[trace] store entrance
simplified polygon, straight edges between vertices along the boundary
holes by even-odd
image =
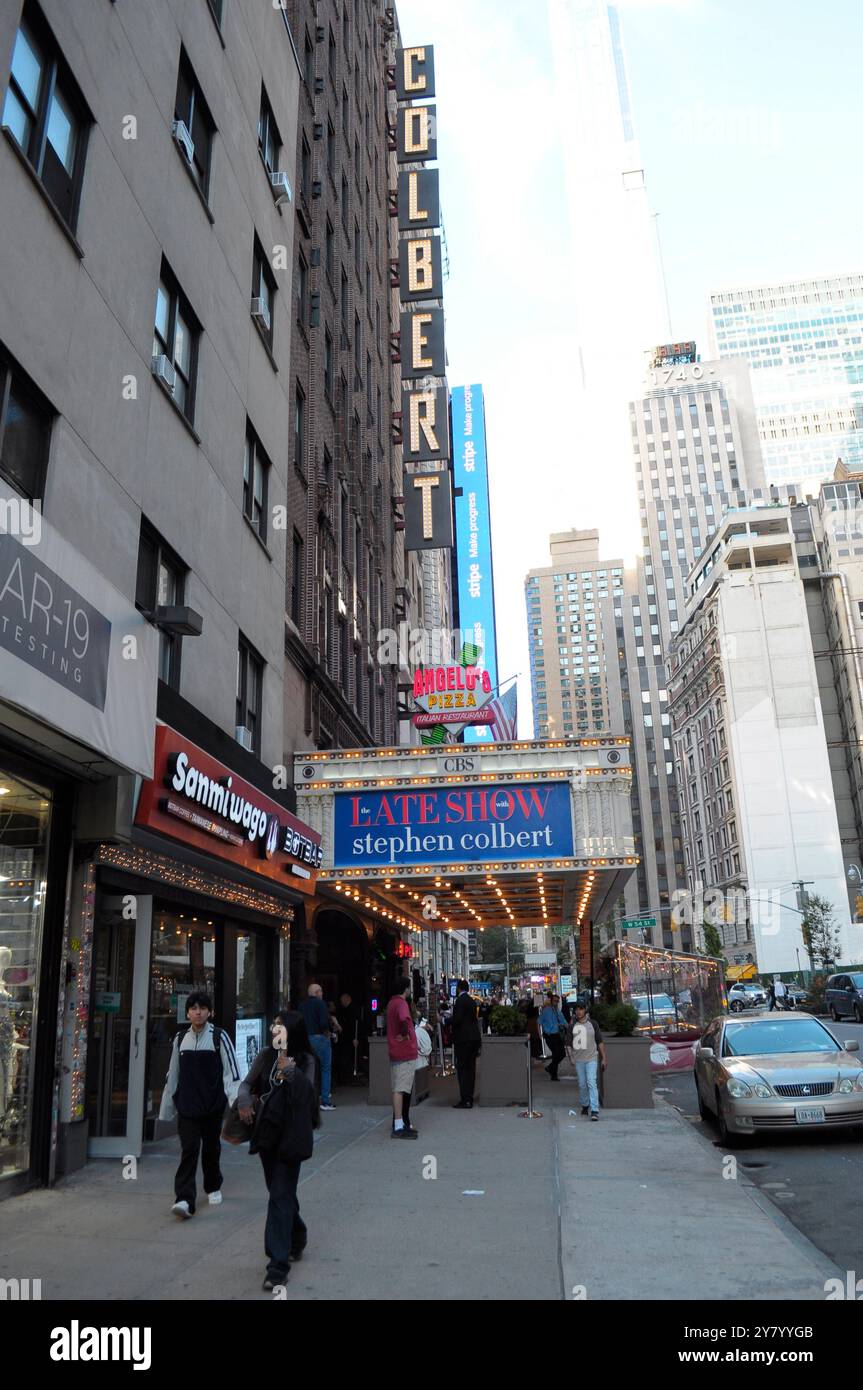
[[[152,901],[148,896],[102,894],[94,926],[90,1033],[88,1049],[86,1083],[86,1115],[89,1121],[89,1154],[96,1157],[120,1157],[142,1153],[146,1041],[146,1024]]]

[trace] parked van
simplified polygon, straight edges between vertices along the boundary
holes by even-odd
[[[827,981],[825,989],[825,1002],[832,1020],[836,1022],[845,1017],[855,1018],[858,1022],[863,1023],[863,972],[852,972],[830,976]]]

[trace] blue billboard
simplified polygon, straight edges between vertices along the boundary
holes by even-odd
[[[463,862],[546,860],[573,856],[573,839],[569,784],[538,782],[515,786],[494,784],[475,787],[337,793],[334,798],[334,868],[442,865]]]
[[[453,388],[451,395],[452,425],[452,450],[455,496],[455,550],[460,627],[466,643],[478,649],[477,663],[488,671],[496,696],[499,679],[497,657],[485,413],[482,385]],[[490,743],[495,736],[488,726],[466,727],[464,738],[466,743]]]

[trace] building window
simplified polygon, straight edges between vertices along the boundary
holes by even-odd
[[[303,74],[305,83],[312,93],[314,89],[315,67],[315,62],[314,45],[307,29],[305,32],[304,47]]]
[[[325,332],[324,353],[324,387],[327,398],[332,402],[333,396],[333,340],[328,328]]]
[[[223,21],[224,0],[208,0],[209,7],[218,27],[221,31]]]
[[[251,310],[254,321],[269,347],[273,346],[273,325],[276,290],[275,277],[267,261],[261,244],[255,236],[253,255],[252,295]]]
[[[241,634],[238,643],[236,713],[236,738],[256,756],[260,756],[260,716],[264,662]]]
[[[308,201],[311,195],[311,149],[304,134],[301,143],[300,166],[300,186],[303,197]]]
[[[295,625],[300,628],[302,619],[304,542],[300,534],[295,529],[293,533],[292,550],[292,571],[290,608],[291,618]]]
[[[334,279],[334,273],[335,259],[334,255],[335,243],[335,235],[332,223],[328,217],[326,221],[325,240],[325,267],[327,276],[332,285]]]
[[[42,395],[11,361],[0,353],[0,475],[15,488],[31,501],[42,496],[46,469],[51,428],[54,413]]]
[[[328,118],[327,127],[327,167],[330,174],[334,176],[335,170],[335,129],[333,125],[332,120]]]
[[[187,569],[175,554],[146,522],[142,520],[139,543],[136,589],[136,607],[151,621],[157,608],[183,605]],[[175,690],[179,690],[180,676],[181,636],[159,629],[158,678]]]
[[[194,418],[195,378],[200,327],[187,301],[180,291],[167,266],[163,264],[162,274],[157,291],[153,347],[153,368],[171,394],[178,407],[191,423]]]
[[[271,174],[279,171],[279,160],[282,144],[269,101],[265,90],[262,86],[260,111],[258,129],[258,145],[261,156],[267,170]]]
[[[298,323],[305,324],[307,317],[308,283],[308,267],[304,256],[301,250],[298,257],[298,264],[296,281],[297,319]]]
[[[348,209],[349,199],[347,178],[343,174],[341,180],[341,213],[344,230],[348,233]]]
[[[336,42],[332,27],[329,28],[328,49],[328,67],[331,78],[335,79],[336,71]]]
[[[182,145],[182,151],[203,195],[207,197],[213,138],[216,129],[208,107],[185,52],[181,52],[174,114],[176,122],[182,122],[191,141],[191,152]]]
[[[91,119],[79,88],[36,5],[27,4],[15,39],[9,82],[3,109],[2,123],[30,162],[59,214],[71,228],[75,225],[85,157],[87,132]]]
[[[295,466],[305,473],[305,419],[306,405],[304,392],[298,382],[296,387],[295,402]]]
[[[247,422],[244,459],[243,508],[244,514],[262,540],[266,539],[266,525],[268,478],[271,465],[251,424]]]

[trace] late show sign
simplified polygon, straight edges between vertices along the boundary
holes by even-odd
[[[158,726],[156,732],[154,778],[143,782],[134,824],[159,833],[302,892],[313,893],[322,858],[321,838],[316,832],[275,801],[167,725]]]
[[[334,868],[438,865],[465,862],[543,860],[570,857],[573,852],[573,841],[570,790],[566,783],[539,783],[514,786],[451,787],[339,793],[334,796]]]
[[[408,550],[449,548],[453,545],[452,492],[451,475],[446,465],[416,474],[405,472],[403,481],[404,491],[405,544]]]

